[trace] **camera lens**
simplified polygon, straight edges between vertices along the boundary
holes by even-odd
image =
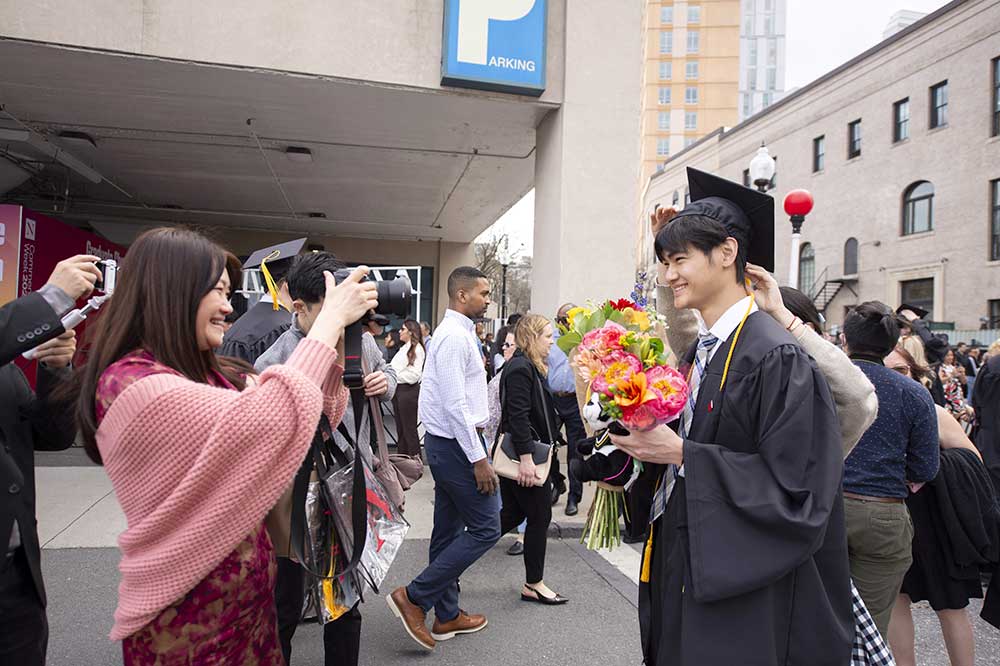
[[[378,305],[375,312],[385,315],[396,315],[405,318],[410,312],[412,297],[411,287],[408,280],[401,278],[377,282],[377,291]]]

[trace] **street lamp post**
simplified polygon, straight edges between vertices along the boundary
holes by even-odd
[[[501,305],[500,312],[501,318],[505,323],[508,317],[507,310],[507,275],[508,263],[502,263],[501,266],[502,270],[501,277]]]
[[[797,189],[787,193],[783,204],[785,212],[789,215],[792,226],[791,247],[789,270],[789,284],[796,289],[802,288],[799,284],[799,260],[801,237],[801,229],[807,215],[811,212],[814,203],[812,195],[805,189]]]
[[[776,167],[774,159],[771,157],[768,150],[762,142],[755,155],[750,163],[749,170],[751,182],[755,185],[758,191],[765,193],[770,189],[770,185],[775,173]]]

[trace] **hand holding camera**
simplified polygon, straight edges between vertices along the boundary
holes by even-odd
[[[59,262],[56,266],[47,283],[60,288],[74,301],[91,293],[96,283],[102,279],[102,273],[97,264],[102,259],[92,255],[76,255]]]
[[[378,304],[376,283],[364,280],[370,270],[365,265],[355,269],[338,284],[332,274],[324,272],[326,283],[326,293],[323,306],[307,337],[317,339],[332,347],[336,346],[345,327],[359,319]]]

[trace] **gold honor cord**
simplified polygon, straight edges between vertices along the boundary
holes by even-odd
[[[750,315],[755,302],[755,295],[750,292],[750,302],[736,330],[732,344],[728,353],[719,389],[720,396],[727,378],[728,372],[736,345],[741,332],[747,320]],[[640,575],[640,582],[648,583],[650,575],[651,554],[653,543],[654,524],[650,524],[650,531],[644,552]],[[692,364],[687,377],[688,384],[690,385],[694,364]],[[660,478],[657,482],[657,489],[662,480],[662,473]]]
[[[275,250],[266,257],[261,260],[261,271],[264,277],[270,295],[272,299],[272,306],[274,311],[278,311],[280,306],[278,296],[277,288],[275,282],[266,265],[266,262],[276,259],[280,256],[280,250]]]

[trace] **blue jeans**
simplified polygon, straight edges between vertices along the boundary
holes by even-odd
[[[425,453],[435,484],[434,524],[429,551],[429,565],[405,588],[410,600],[426,612],[433,608],[438,622],[449,622],[459,615],[458,579],[468,568],[497,543],[500,537],[500,494],[482,495],[477,488],[472,465],[456,440],[443,438],[427,433],[424,440]]]

